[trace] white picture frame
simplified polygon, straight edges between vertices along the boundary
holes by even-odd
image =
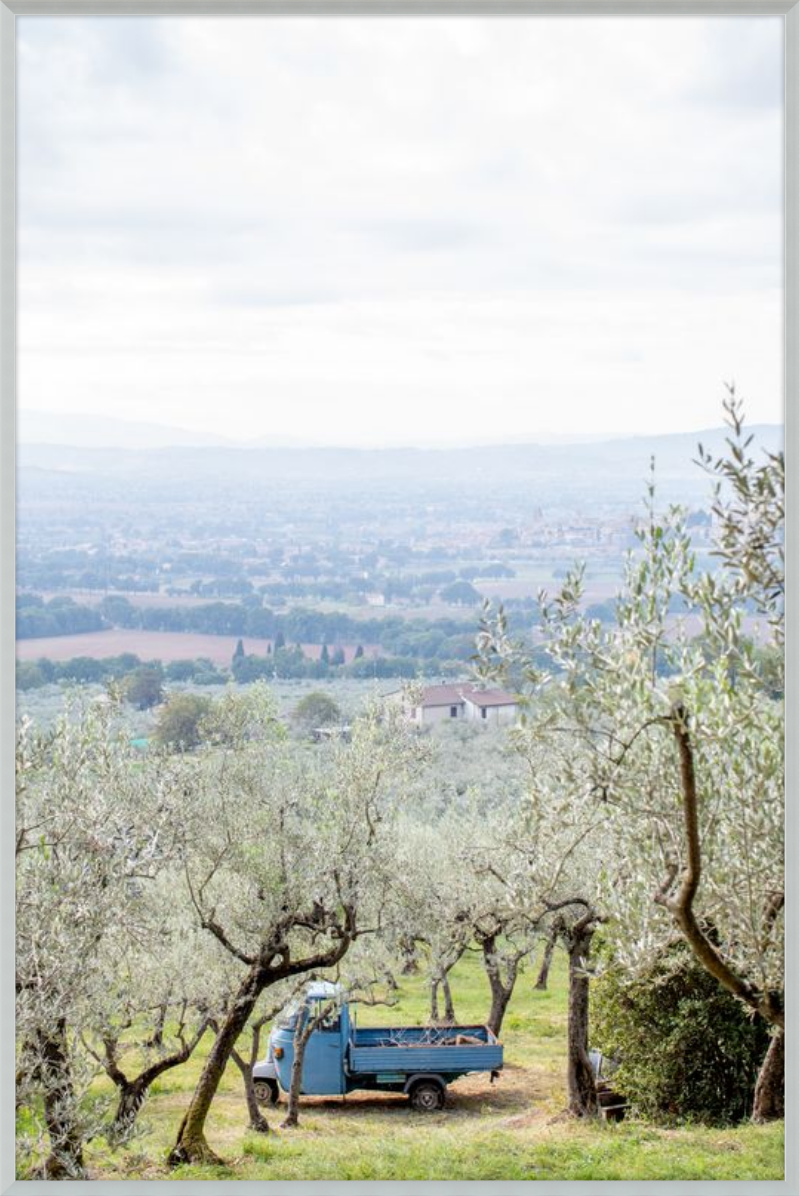
[[[786,645],[788,726],[786,759],[787,803],[787,850],[790,860],[800,858],[800,811],[796,800],[800,781],[800,587],[798,583],[800,508],[798,493],[800,469],[800,0],[162,0],[0,0],[0,568],[0,686],[2,785],[0,841],[5,865],[0,871],[3,911],[0,1004],[2,1027],[1,1071],[0,1193],[43,1192],[53,1184],[14,1179],[14,1023],[13,860],[14,660],[15,446],[16,334],[15,311],[15,17],[56,14],[65,19],[83,15],[244,16],[358,15],[367,21],[381,15],[490,15],[499,20],[508,15],[540,16],[657,15],[776,15],[785,18],[785,70],[785,375],[786,397],[785,442],[788,479],[786,543],[787,573]],[[798,1014],[798,870],[790,867],[787,878],[788,942],[787,1122],[800,1115],[800,1018]],[[800,1156],[796,1135],[787,1135],[786,1177],[783,1182],[604,1182],[602,1188],[636,1195],[663,1190],[797,1196],[800,1192]],[[457,1182],[410,1182],[398,1184],[344,1181],[336,1183],[258,1183],[243,1186],[278,1193],[372,1194],[392,1191],[461,1196],[465,1185]],[[104,1193],[171,1192],[175,1183],[159,1181],[133,1181],[121,1183],[94,1182],[88,1190]],[[472,1182],[474,1193],[523,1193],[531,1184],[510,1182]],[[593,1189],[597,1184],[540,1182],[535,1189],[544,1196]],[[231,1192],[231,1181],[207,1181],[202,1188],[215,1196]]]

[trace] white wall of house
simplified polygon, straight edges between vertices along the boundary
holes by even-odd
[[[518,704],[480,706],[479,699],[465,698],[465,716],[468,721],[487,726],[501,726],[510,725],[516,722],[518,711]]]
[[[429,701],[412,706],[407,704],[407,690],[398,690],[384,696],[387,702],[403,704],[407,715],[416,726],[420,727],[464,720],[484,726],[502,726],[513,725],[517,720],[519,707],[517,702],[487,704],[482,708],[479,693],[470,696],[457,689],[450,700],[441,702],[441,690],[446,687],[431,687],[439,691],[435,696],[431,693]]]
[[[465,715],[463,703],[454,703],[453,705],[439,706],[416,706],[414,720],[419,725],[431,725],[443,722],[454,722],[459,719],[463,719]],[[456,711],[454,715],[451,710]]]

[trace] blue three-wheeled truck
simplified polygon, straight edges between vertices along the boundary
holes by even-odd
[[[289,1091],[294,1050],[294,1036],[299,1018],[317,1017],[327,1005],[331,1009],[308,1039],[303,1062],[301,1093],[307,1095],[342,1095],[357,1089],[406,1093],[414,1110],[433,1111],[443,1108],[448,1084],[467,1073],[489,1071],[493,1082],[503,1066],[503,1047],[489,1028],[482,1025],[431,1027],[385,1027],[358,1029],[348,1004],[336,986],[323,982],[310,985],[302,999],[287,1009],[278,1019],[270,1035],[266,1058],[254,1066],[253,1076],[256,1098],[263,1103],[277,1103],[280,1090]]]

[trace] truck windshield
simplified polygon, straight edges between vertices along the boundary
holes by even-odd
[[[302,1010],[307,1010],[312,1017],[316,1018],[322,1010],[324,1006],[330,1003],[326,1000],[316,998],[310,1001],[295,1000],[286,1006],[277,1017],[275,1023],[278,1028],[295,1030],[298,1016]],[[338,1031],[340,1027],[341,1011],[340,1007],[336,1006],[326,1009],[324,1017],[318,1028],[327,1031]]]
[[[300,1007],[300,1003],[295,1001],[284,1008],[276,1019],[276,1024],[279,1028],[288,1029],[294,1029],[296,1026],[297,1017]]]

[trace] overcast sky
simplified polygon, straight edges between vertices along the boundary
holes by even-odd
[[[223,435],[346,444],[477,442],[599,433],[617,435],[690,430],[719,424],[723,379],[736,379],[752,420],[782,421],[782,168],[783,28],[781,18],[418,19],[18,18],[19,401],[21,409],[92,413],[171,424]]]

